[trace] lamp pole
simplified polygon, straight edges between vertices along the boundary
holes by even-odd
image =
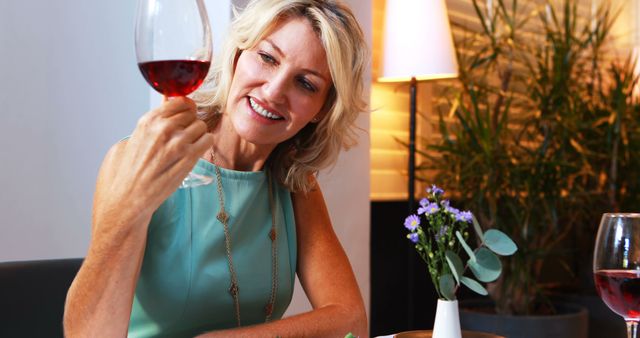
[[[407,0],[403,1],[385,1],[384,47],[383,70],[379,82],[402,82],[406,84],[410,79],[410,109],[408,153],[408,202],[409,214],[416,213],[415,192],[416,166],[417,82],[431,80],[451,78],[457,77],[458,66],[446,6],[446,0]],[[416,285],[415,277],[420,272],[414,250],[414,245],[407,245],[406,259],[407,263],[407,295],[406,300],[408,329],[414,329],[417,320],[416,311],[417,302],[415,298],[418,291],[422,289]]]
[[[408,205],[410,214],[414,212],[415,194],[415,159],[416,147],[415,143],[416,135],[416,103],[417,81],[415,77],[412,77],[410,83],[410,109],[409,132],[409,148],[408,171]]]
[[[414,206],[415,202],[415,159],[416,147],[415,143],[416,135],[416,103],[417,81],[415,77],[412,77],[410,83],[410,108],[409,131],[409,148],[408,171],[408,201],[409,215],[415,212]],[[414,270],[414,262],[415,256],[414,249],[411,245],[407,245],[408,280],[407,295],[407,305],[408,309],[407,324],[410,330],[414,328],[414,299],[415,293]]]

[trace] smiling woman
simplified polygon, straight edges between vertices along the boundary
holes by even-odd
[[[283,21],[263,40],[254,47],[242,52],[238,58],[226,108],[230,122],[241,138],[252,143],[271,148],[293,136],[315,118],[319,120],[325,112],[321,110],[331,86],[331,80],[324,51],[320,41],[306,18],[294,17]],[[297,38],[306,43],[298,43]]]
[[[307,191],[310,187],[306,176],[335,162],[341,148],[346,149],[355,144],[354,123],[358,115],[367,108],[362,96],[363,88],[362,78],[369,61],[368,49],[359,26],[350,10],[338,1],[253,1],[234,21],[221,56],[218,60],[208,82],[209,90],[204,89],[195,95],[195,100],[205,114],[203,118],[210,128],[216,126],[222,114],[231,112],[226,105],[234,103],[228,99],[238,64],[241,60],[257,53],[265,66],[272,65],[271,70],[288,77],[288,86],[300,89],[295,99],[304,99],[301,103],[292,103],[298,106],[314,98],[322,97],[320,109],[311,112],[311,123],[307,124],[292,137],[277,145],[270,156],[268,165],[277,179],[291,189]],[[264,85],[264,90],[268,93],[278,79],[274,78]],[[294,21],[286,28],[282,29],[284,21]],[[294,60],[288,60],[289,56],[282,53],[293,53]],[[327,67],[323,73],[323,63]],[[288,73],[283,73],[283,65]]]
[[[362,76],[367,64],[367,52],[362,33],[350,9],[335,0],[255,0],[232,22],[229,39],[208,81],[208,89],[195,94],[195,102],[183,97],[168,100],[142,117],[130,138],[113,146],[103,162],[96,189],[93,214],[93,234],[89,252],[67,296],[64,330],[68,336],[192,337],[201,334],[208,337],[237,335],[248,336],[343,336],[349,332],[367,337],[367,322],[362,298],[346,255],[336,237],[314,173],[336,160],[339,150],[352,144],[353,123],[364,107]],[[281,320],[291,299],[294,279],[297,274],[314,310]],[[194,171],[215,178],[213,185],[177,190],[180,180],[195,164]],[[199,120],[196,115],[196,103],[202,113]]]

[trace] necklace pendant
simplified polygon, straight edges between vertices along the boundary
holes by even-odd
[[[238,285],[234,282],[233,281],[229,290],[232,296],[236,297],[238,294],[239,290]]]
[[[276,232],[275,228],[272,228],[270,232],[269,233],[269,237],[273,243],[276,239]]]
[[[273,303],[268,303],[265,307],[265,313],[267,317],[270,317],[272,315],[273,311]]]
[[[216,217],[221,223],[226,224],[229,218],[228,214],[226,213],[224,209],[221,209],[219,213],[218,213]]]

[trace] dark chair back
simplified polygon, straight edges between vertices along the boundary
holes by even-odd
[[[62,322],[66,293],[82,262],[80,258],[74,259],[44,260],[0,263],[0,337],[63,337]]]

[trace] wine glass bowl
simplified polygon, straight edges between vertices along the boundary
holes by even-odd
[[[208,73],[212,56],[211,32],[206,9],[202,0],[139,0],[135,34],[136,54],[139,68],[147,82],[157,91],[166,96],[184,96],[189,94],[199,87]]]
[[[595,243],[593,267],[595,283],[598,293],[607,306],[613,311],[625,319],[629,338],[636,338],[637,327],[640,320],[640,213],[607,213],[602,216]]]
[[[185,96],[196,90],[203,82],[209,70],[212,57],[211,31],[209,21],[203,0],[138,0],[135,30],[135,47],[138,66],[143,76],[150,86],[165,97]],[[182,183],[181,188],[193,187],[212,183],[213,178],[191,172]]]

